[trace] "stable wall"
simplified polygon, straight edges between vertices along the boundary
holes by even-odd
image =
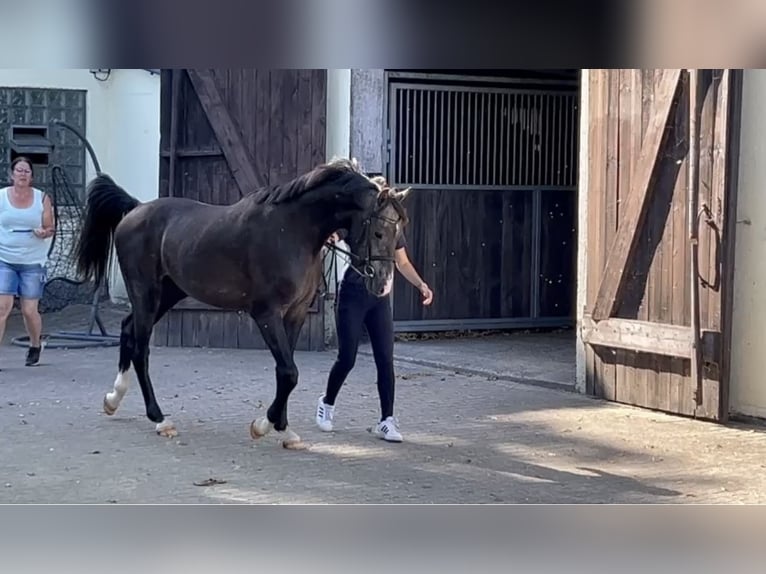
[[[116,182],[142,202],[158,197],[159,173],[159,143],[160,81],[159,76],[142,69],[112,69],[107,81],[99,81],[86,69],[0,69],[0,86],[8,87],[78,89],[87,91],[86,102],[86,137],[94,149],[102,170],[111,175]],[[126,294],[119,271],[115,269],[111,275],[110,285],[112,297],[116,299],[124,298]],[[86,181],[90,181],[95,175],[95,169],[86,153]]]
[[[576,299],[575,311],[577,336],[576,341],[576,366],[575,387],[577,392],[586,394],[586,363],[587,359],[585,345],[581,336],[581,330],[587,302],[587,275],[588,231],[587,227],[588,211],[589,173],[588,167],[590,148],[589,136],[590,114],[590,94],[589,85],[590,77],[588,69],[582,69],[580,73],[580,93],[578,193],[577,260]]]
[[[766,418],[766,354],[764,348],[766,317],[766,266],[763,261],[766,254],[766,106],[766,70],[744,70],[742,112],[737,200],[736,231],[731,354],[730,409],[732,413]]]

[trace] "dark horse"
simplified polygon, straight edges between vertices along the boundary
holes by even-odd
[[[368,291],[379,296],[386,295],[392,285],[395,242],[407,218],[401,202],[409,190],[398,191],[388,187],[382,178],[369,178],[359,170],[354,161],[338,160],[320,166],[290,182],[253,191],[229,206],[211,205],[185,198],[160,198],[142,204],[116,184],[109,176],[100,174],[89,184],[85,218],[75,249],[78,273],[99,285],[105,277],[113,244],[133,311],[122,322],[117,378],[102,405],[108,416],[115,413],[129,386],[131,363],[143,393],[147,417],[156,424],[156,431],[163,436],[176,436],[176,429],[157,404],[149,374],[149,342],[155,323],[186,296],[223,309],[248,312],[257,324],[276,362],[276,395],[265,416],[250,423],[251,436],[258,439],[275,428],[286,448],[299,445],[300,437],[288,427],[287,402],[300,374],[292,356],[309,307],[322,281],[322,250],[329,236],[338,229],[348,229],[353,268],[364,276]]]

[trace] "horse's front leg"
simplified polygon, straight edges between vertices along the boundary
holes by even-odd
[[[282,316],[275,309],[268,312],[251,314],[259,329],[275,360],[276,366],[276,397],[267,410],[266,416],[251,423],[250,430],[252,438],[259,438],[269,433],[273,427],[279,434],[284,448],[298,448],[301,444],[301,438],[288,427],[287,412],[287,405],[290,394],[297,385],[298,379],[298,370],[293,358],[293,350],[290,339],[287,334]]]

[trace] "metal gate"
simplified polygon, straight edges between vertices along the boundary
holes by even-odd
[[[578,152],[578,83],[559,82],[548,84],[495,78],[485,82],[464,76],[438,82],[413,75],[389,77],[387,154],[389,179],[396,185],[414,187],[407,206],[412,221],[407,231],[410,256],[436,294],[433,305],[424,309],[417,293],[398,276],[394,300],[394,320],[398,331],[498,328],[571,325],[575,283],[576,195]]]

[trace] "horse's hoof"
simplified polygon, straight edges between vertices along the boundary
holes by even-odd
[[[116,412],[117,408],[110,405],[106,395],[105,397],[104,395],[103,404],[103,410],[106,415],[111,416]]]
[[[282,442],[282,446],[291,450],[302,450],[307,447],[305,447],[297,433],[293,431],[289,427],[284,430],[278,433],[279,437]]]
[[[293,450],[304,450],[306,447],[297,433],[294,432],[288,428],[283,432],[279,433],[281,435],[281,441],[283,448]]]
[[[253,439],[257,439],[261,438],[270,432],[273,428],[273,424],[265,417],[257,420],[252,421],[250,428],[250,434]]]
[[[173,438],[178,436],[178,432],[175,427],[173,423],[169,421],[164,421],[156,425],[156,431],[158,435],[168,438]]]

